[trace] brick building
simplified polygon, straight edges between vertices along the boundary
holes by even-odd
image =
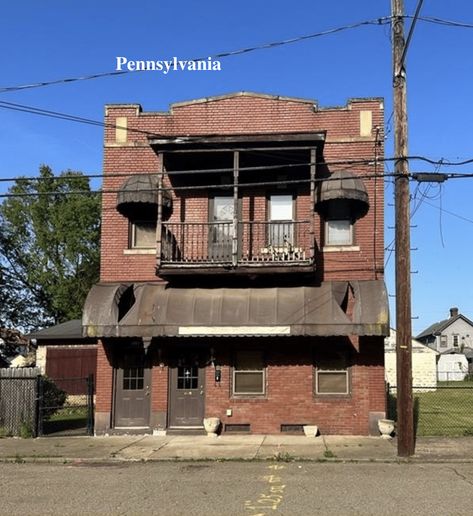
[[[201,431],[203,417],[219,417],[222,432],[241,431],[260,433],[298,432],[304,424],[316,424],[324,434],[377,434],[376,421],[385,414],[383,343],[389,332],[387,297],[383,280],[383,178],[378,159],[383,156],[383,104],[381,99],[352,99],[343,107],[321,109],[313,101],[249,93],[240,93],[173,104],[168,113],[143,112],[139,105],[108,105],[105,122],[101,280],[90,291],[84,307],[83,336],[98,338],[96,413],[96,433],[115,431]]]

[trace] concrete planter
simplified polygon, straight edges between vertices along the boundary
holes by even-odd
[[[318,433],[318,426],[316,425],[304,425],[303,427],[304,433],[306,437],[316,437]]]
[[[393,420],[385,419],[379,419],[378,422],[378,427],[381,434],[381,438],[386,439],[391,439],[395,428],[395,423]]]
[[[207,418],[204,418],[203,422],[204,424],[204,428],[207,433],[208,437],[217,437],[217,432],[220,426],[220,419],[216,417],[211,417]]]

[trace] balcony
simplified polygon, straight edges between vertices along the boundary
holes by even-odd
[[[158,271],[161,275],[172,274],[199,273],[214,273],[231,271],[236,273],[261,272],[290,272],[313,271],[314,240],[310,221],[276,221],[266,222],[240,221],[235,224],[231,222],[191,223],[162,223],[161,255],[158,259]]]

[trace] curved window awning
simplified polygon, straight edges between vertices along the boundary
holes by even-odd
[[[117,210],[123,215],[129,218],[138,217],[146,214],[151,216],[157,214],[158,192],[158,179],[156,174],[134,174],[125,180],[117,194]],[[170,193],[163,190],[163,209],[171,210],[172,201]]]
[[[329,217],[332,212],[339,212],[342,207],[344,212],[348,212],[350,218],[353,220],[363,217],[367,212],[369,208],[369,200],[367,191],[363,181],[351,172],[347,171],[338,171],[333,173],[330,177],[320,183],[317,193],[315,210],[325,217]]]

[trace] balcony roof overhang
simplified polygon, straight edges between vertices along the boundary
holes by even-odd
[[[97,284],[91,289],[85,303],[83,315],[83,335],[89,337],[128,337],[132,338],[221,336],[319,336],[323,337],[356,335],[361,336],[385,336],[389,334],[388,298],[383,281],[341,281],[325,282],[316,287],[238,288],[172,288],[160,283],[114,284]],[[133,303],[124,314],[119,300],[128,289],[133,289]],[[353,307],[349,314],[345,308],[348,295],[353,295]]]
[[[301,148],[311,148],[322,145],[325,141],[326,131],[315,131],[317,132],[289,133],[270,133],[260,134],[230,135],[165,136],[159,137],[154,136],[149,138],[149,142],[156,150],[165,151],[182,151],[197,150],[202,151],[209,147],[211,151],[247,150],[249,146],[252,150],[265,149],[269,147],[274,149]]]

